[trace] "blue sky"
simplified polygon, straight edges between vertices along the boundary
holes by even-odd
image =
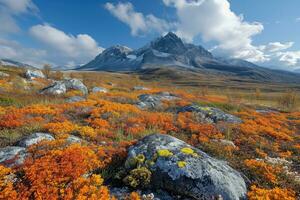
[[[294,0],[242,0],[149,0],[145,1],[137,0],[86,0],[0,0],[0,58],[9,58],[39,66],[48,63],[55,65],[65,65],[69,66],[83,64],[92,59],[104,49],[112,45],[119,44],[128,46],[132,48],[138,48],[155,38],[169,31],[175,31],[184,41],[202,45],[212,51],[214,55],[245,59],[261,65],[290,70],[300,68],[300,0]]]

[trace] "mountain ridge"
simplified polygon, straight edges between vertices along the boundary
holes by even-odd
[[[144,72],[148,69],[162,68],[165,67],[177,69],[183,68],[188,69],[192,69],[199,73],[213,74],[216,76],[231,76],[242,79],[249,79],[257,81],[279,82],[296,83],[300,83],[300,77],[298,73],[272,69],[262,67],[242,59],[223,58],[217,57],[200,45],[196,45],[188,43],[184,43],[182,39],[172,32],[170,32],[165,35],[157,38],[140,48],[136,49],[132,49],[126,46],[119,45],[115,45],[106,49],[92,60],[88,63],[77,68],[75,70],[92,71],[128,72],[142,72],[145,76]]]

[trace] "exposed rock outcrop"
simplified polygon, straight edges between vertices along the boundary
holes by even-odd
[[[31,80],[35,78],[45,78],[45,76],[41,70],[35,70],[27,69],[25,73],[25,76],[26,78]]]
[[[233,115],[226,113],[220,109],[212,107],[204,106],[190,105],[192,106],[186,106],[182,108],[180,108],[178,112],[193,112],[197,114],[199,118],[206,122],[212,123],[216,123],[222,121],[222,122],[233,123],[242,123],[242,120],[239,118]]]
[[[18,146],[26,148],[43,140],[47,140],[50,141],[55,139],[51,134],[45,133],[41,133],[37,132],[39,133],[34,133],[23,138],[17,142],[16,146]]]
[[[66,93],[69,90],[79,90],[85,95],[89,94],[88,93],[88,89],[87,88],[80,80],[76,79],[67,79],[69,80],[59,81],[55,82],[49,86],[41,90],[42,95],[43,94],[46,94],[57,95]]]
[[[141,101],[137,103],[137,106],[141,109],[148,109],[152,108],[153,109],[158,108],[162,105],[162,101],[170,101],[179,99],[180,98],[168,92],[158,92],[160,93],[152,94],[144,94],[139,96],[138,99]]]
[[[246,193],[247,191],[245,182],[240,173],[229,166],[226,162],[216,159],[178,139],[168,135],[154,134],[145,137],[139,141],[136,145],[130,147],[125,165],[126,168],[130,168],[132,161],[138,157],[144,158],[146,166],[150,169],[152,174],[151,187],[158,188],[191,198],[199,200],[206,199],[213,199],[221,196],[225,200],[236,200],[246,198]]]

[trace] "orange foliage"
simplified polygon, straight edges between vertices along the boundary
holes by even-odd
[[[83,147],[77,144],[75,144],[70,146],[63,150],[52,150],[48,152],[43,156],[39,158],[34,159],[30,158],[27,160],[23,169],[26,178],[25,182],[20,185],[21,193],[22,198],[33,196],[37,199],[56,199],[61,196],[64,197],[64,195],[67,191],[67,185],[71,183],[78,178],[84,174],[96,168],[101,165],[95,152],[90,149],[86,147]]]
[[[282,171],[280,167],[274,167],[264,162],[265,161],[250,159],[248,159],[244,161],[244,163],[251,171],[253,173],[256,175],[261,177],[269,182],[274,183],[274,184],[277,183],[277,178],[276,174],[278,174]]]
[[[77,130],[78,126],[69,121],[66,121],[62,122],[55,122],[49,123],[44,125],[44,129],[50,132],[51,133],[59,135],[60,134],[69,134],[76,130]]]
[[[275,138],[275,139],[291,141],[293,140],[292,136],[291,136],[294,132],[294,130],[289,125],[287,122],[287,116],[277,113],[275,114],[271,113],[267,115],[257,113],[257,112],[243,112],[239,114],[244,118],[244,122],[240,126],[240,130],[244,133],[249,135],[253,135],[257,134],[262,136],[267,135]]]
[[[128,200],[141,200],[141,199],[140,195],[136,192],[131,192],[130,196],[127,198],[125,199]]]
[[[287,189],[278,188],[278,187],[271,189],[265,189],[259,188],[254,185],[255,186],[251,186],[251,190],[248,192],[248,196],[249,200],[296,200],[295,192],[291,191]]]
[[[193,113],[186,112],[184,113],[179,113],[177,119],[177,123],[179,127],[180,128],[191,133],[192,133],[191,143],[195,144],[199,142],[206,142],[210,140],[208,139],[219,139],[223,138],[223,136],[214,125],[210,124],[203,124],[195,121],[194,118]]]
[[[17,195],[16,191],[15,191],[13,186],[13,182],[9,176],[12,175],[12,172],[10,168],[7,168],[1,165],[0,166],[0,199],[7,200],[13,200],[17,199]]]

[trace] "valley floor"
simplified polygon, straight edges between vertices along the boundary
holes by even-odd
[[[35,133],[48,133],[53,139],[47,139],[26,147],[26,156],[22,162],[16,164],[17,157],[3,161],[1,156],[0,163],[0,199],[113,199],[114,192],[108,188],[127,186],[128,192],[123,199],[152,199],[144,195],[143,191],[151,186],[151,182],[144,178],[144,171],[137,178],[128,182],[128,176],[120,173],[127,157],[128,148],[145,136],[154,133],[168,134],[182,140],[215,158],[227,161],[230,166],[242,174],[248,189],[247,195],[250,200],[263,199],[299,199],[300,195],[300,112],[299,87],[294,85],[239,82],[235,81],[203,79],[189,80],[171,80],[167,78],[155,78],[147,79],[136,74],[126,74],[102,72],[78,72],[52,73],[49,78],[58,80],[63,76],[80,79],[90,91],[86,96],[79,90],[72,89],[61,95],[38,94],[41,89],[52,83],[50,79],[37,78],[29,81],[23,78],[23,71],[18,69],[1,68],[2,72],[8,73],[9,77],[1,77],[0,84],[0,155],[4,156],[4,149],[9,146],[20,147],[20,140]],[[214,111],[212,107],[222,111],[221,116],[225,113],[242,120],[242,123],[232,123],[215,118],[208,120]],[[178,110],[194,104],[195,110],[191,112]],[[199,109],[206,112],[205,116],[199,114]],[[70,142],[71,135],[77,142]],[[148,95],[145,101],[140,95]],[[101,87],[96,91],[91,91],[96,87]],[[185,163],[177,163],[183,168]]]

